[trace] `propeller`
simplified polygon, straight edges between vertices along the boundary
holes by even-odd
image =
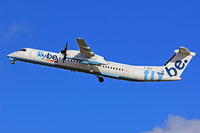
[[[67,53],[68,42],[66,42],[66,44],[64,48],[65,49],[60,52],[62,53],[64,57],[63,58],[63,64],[66,59]]]

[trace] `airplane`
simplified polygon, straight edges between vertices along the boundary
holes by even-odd
[[[108,61],[102,56],[95,54],[88,46],[83,39],[77,37],[77,41],[80,51],[74,50],[67,50],[68,43],[66,43],[65,49],[58,53],[29,48],[24,48],[18,51],[8,54],[7,56],[11,62],[11,64],[15,64],[15,61],[21,61],[30,63],[39,64],[43,66],[48,66],[66,69],[73,71],[83,72],[85,73],[94,74],[98,79],[100,83],[104,82],[104,77],[112,78],[116,79],[132,81],[139,81],[143,82],[152,81],[173,81],[182,80],[181,76],[183,72],[195,54],[194,52],[190,52],[188,48],[183,47],[179,47],[179,49],[175,51],[174,55],[165,65],[161,66],[137,66],[129,65]]]

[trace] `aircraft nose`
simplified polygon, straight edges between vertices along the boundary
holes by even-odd
[[[11,53],[7,55],[8,58],[13,57],[14,57],[15,53],[15,52]]]

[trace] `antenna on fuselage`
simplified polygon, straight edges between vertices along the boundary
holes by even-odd
[[[65,47],[63,48],[65,49],[61,51],[61,53],[64,57],[63,58],[63,64],[66,59],[67,53],[68,42],[67,40]]]

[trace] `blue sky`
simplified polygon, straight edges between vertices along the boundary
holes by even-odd
[[[150,131],[155,127],[163,124],[167,120],[171,120],[169,116],[179,116],[187,120],[200,119],[199,74],[200,27],[199,6],[200,2],[196,0],[184,1],[186,0],[170,0],[166,1],[154,0],[150,1],[148,0],[138,1],[134,0],[112,1],[101,0],[101,1],[78,0],[60,1],[20,1],[9,0],[5,1],[1,1],[0,8],[0,81],[1,85],[0,90],[0,132],[5,133],[34,133],[36,132],[41,133],[45,132],[50,133],[58,132],[63,133],[78,133],[82,132],[89,133],[108,133],[112,132],[119,133],[123,132],[132,133]],[[84,38],[86,42],[96,54],[104,56],[107,60],[112,61],[135,65],[163,65],[174,53],[172,51],[180,46],[184,46],[197,53],[196,57],[192,61],[182,76],[183,80],[176,82],[142,83],[115,80],[106,78],[104,83],[100,84],[95,76],[87,74],[75,72],[37,65],[20,62],[16,62],[16,65],[11,65],[6,56],[7,54],[24,47],[28,47],[58,52],[63,49],[66,41],[69,41],[69,49],[78,49],[76,41],[77,37]]]

